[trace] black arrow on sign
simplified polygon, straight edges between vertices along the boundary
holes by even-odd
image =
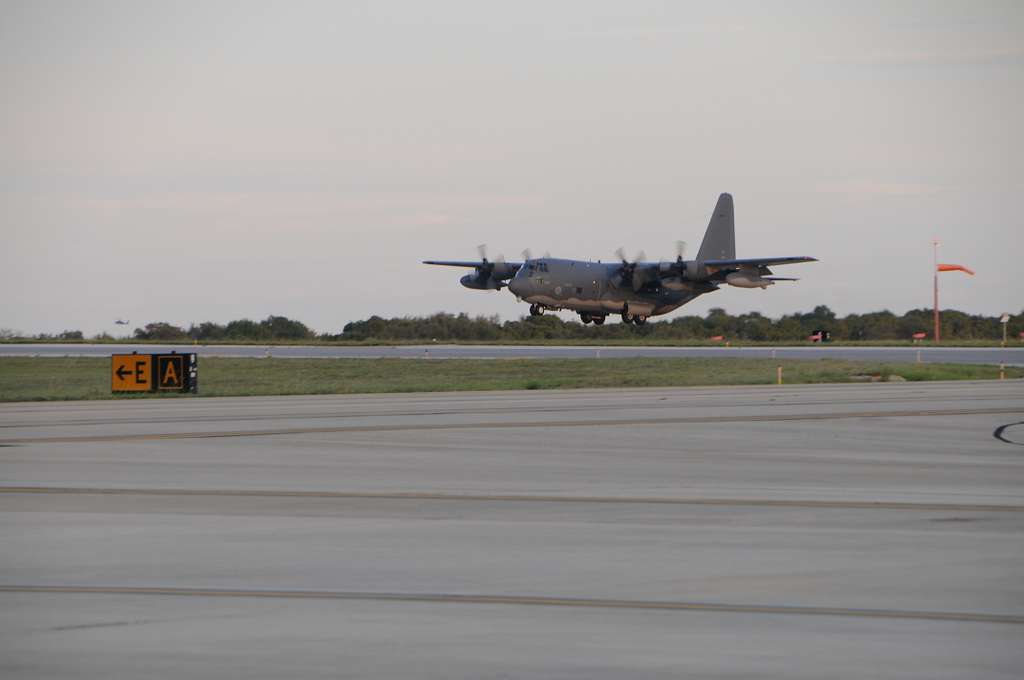
[[[127,374],[131,374],[132,372],[129,368],[127,371],[124,365],[117,367],[119,368],[115,371],[115,375],[121,380],[124,381]]]

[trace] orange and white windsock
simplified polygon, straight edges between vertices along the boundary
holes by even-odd
[[[937,271],[941,272],[950,271],[961,271],[973,276],[975,273],[974,271],[962,265],[956,264],[937,264]]]

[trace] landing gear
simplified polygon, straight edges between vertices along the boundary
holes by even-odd
[[[581,322],[585,325],[590,323],[594,320],[591,314],[587,312],[581,312],[580,314]]]
[[[604,315],[600,315],[598,316],[594,316],[593,315],[592,320],[595,325],[603,325],[605,321],[606,317]]]
[[[632,323],[639,326],[645,325],[647,321],[647,317],[642,315],[635,315],[628,312],[623,312],[621,316],[624,324]]]
[[[531,304],[529,310],[531,316],[542,316],[544,313],[544,308],[537,304]]]

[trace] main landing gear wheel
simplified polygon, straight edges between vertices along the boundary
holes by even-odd
[[[544,314],[544,308],[537,304],[531,304],[529,310],[531,316],[540,316]]]
[[[626,312],[621,315],[623,323],[632,323],[636,325],[644,325],[647,321],[647,317],[642,315],[636,315]]]
[[[591,323],[594,319],[589,312],[582,312],[580,315],[581,320],[584,325]]]
[[[603,325],[605,321],[606,317],[603,315],[599,315],[601,316],[596,316],[592,317],[592,322],[596,325]]]

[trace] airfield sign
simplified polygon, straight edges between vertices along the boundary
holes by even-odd
[[[129,355],[112,355],[111,368],[111,392],[143,392],[152,391],[152,355],[127,354]]]
[[[198,392],[198,368],[197,355],[193,353],[178,354],[173,352],[168,354],[114,354],[111,358],[111,392]]]
[[[157,355],[157,388],[160,390],[181,390],[184,384],[185,375],[184,368],[184,355]]]

